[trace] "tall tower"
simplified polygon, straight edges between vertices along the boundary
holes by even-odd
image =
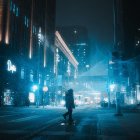
[[[58,29],[66,42],[68,46],[72,52],[79,63],[78,68],[78,73],[81,74],[87,70],[89,66],[89,56],[90,48],[88,35],[88,31],[86,27],[78,26],[66,26],[62,27],[58,27]]]
[[[138,52],[135,50],[137,49],[138,51],[139,42],[138,38],[140,30],[140,10],[139,6],[140,2],[139,0],[133,0],[135,1],[129,0],[114,0],[114,45],[114,49],[120,52],[123,59],[128,59],[134,57]]]

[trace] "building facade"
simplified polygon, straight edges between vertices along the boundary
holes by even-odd
[[[22,1],[16,0],[0,0],[0,59],[0,90],[1,104],[6,105],[24,105],[28,103],[29,94],[31,94],[32,102],[38,98],[38,102],[41,104],[42,100],[41,96],[43,96],[42,89],[43,86],[50,86],[52,82],[47,82],[53,75],[53,63],[50,63],[54,60],[53,54],[53,50],[55,35],[55,0],[26,0]],[[39,86],[38,87],[38,92],[31,88],[35,85]]]
[[[70,88],[74,88],[75,80],[77,78],[78,64],[79,64],[75,57],[72,53],[70,49],[68,47],[61,35],[58,31],[56,31],[55,36],[56,37],[55,40],[54,58],[54,65],[55,81],[55,104],[58,105],[65,105],[63,104],[65,101],[65,91],[69,89]]]
[[[86,28],[81,26],[67,26],[63,27],[59,27],[57,28],[58,30],[61,34],[68,45],[68,46],[72,52],[79,63],[78,68],[78,74],[82,74],[84,72],[89,69],[89,54],[90,50],[89,50],[90,48],[88,36],[88,32]]]
[[[140,12],[139,6],[140,2],[137,0],[132,1],[130,0],[114,0],[114,25],[115,30],[114,35],[115,39],[114,43],[115,43],[114,49],[115,49],[121,52],[121,56],[123,60],[127,59],[137,56],[139,52],[139,44],[140,20],[140,16],[139,12]]]
[[[119,85],[119,89],[122,94],[124,97],[124,102],[129,104],[133,104],[139,102],[140,102],[140,96],[139,87],[138,89],[140,82],[140,70],[139,66],[140,44],[140,28],[140,14],[139,4],[140,4],[139,0],[133,0],[135,1],[127,0],[114,0],[114,51],[112,54],[112,60],[109,65],[109,69],[112,80],[113,80],[112,84],[114,83],[113,82],[118,84]]]

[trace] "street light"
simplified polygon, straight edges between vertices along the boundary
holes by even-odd
[[[48,88],[49,87],[45,86],[43,88],[43,109],[44,107],[44,98],[45,94],[48,90]]]
[[[38,88],[38,86],[37,85],[33,85],[32,89],[34,93]]]

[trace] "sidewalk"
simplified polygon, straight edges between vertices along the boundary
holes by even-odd
[[[109,113],[100,115],[98,115],[99,123],[100,135],[117,137],[116,138],[116,140],[118,136],[122,138],[127,140],[130,139],[139,138],[140,140],[140,114],[138,113],[139,114],[135,113],[131,113],[129,112],[127,113],[123,113],[123,116],[116,117],[113,113]]]

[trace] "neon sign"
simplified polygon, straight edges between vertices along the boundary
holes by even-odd
[[[14,72],[16,72],[16,66],[12,64],[11,60],[8,60],[7,63],[7,70],[13,73]]]

